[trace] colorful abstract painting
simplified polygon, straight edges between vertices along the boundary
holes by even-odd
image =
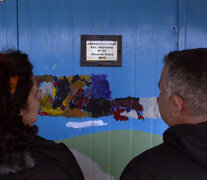
[[[93,74],[91,75],[86,75],[64,76],[58,77],[50,75],[39,76],[35,77],[37,78],[38,85],[42,92],[41,103],[41,109],[38,115],[45,116],[64,116],[69,118],[71,117],[75,118],[88,117],[97,118],[97,117],[113,115],[114,119],[117,120],[124,121],[128,120],[127,114],[131,112],[136,113],[135,118],[143,120],[143,106],[139,102],[140,99],[131,97],[123,98],[119,98],[113,99],[111,96],[111,92],[109,83],[106,75],[97,75]]]

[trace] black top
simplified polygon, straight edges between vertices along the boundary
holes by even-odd
[[[0,179],[3,180],[62,180],[84,180],[83,175],[77,162],[70,150],[62,143],[58,144],[52,141],[50,141],[35,135],[24,134],[22,140],[18,140],[13,148],[12,152],[8,153],[4,153],[0,152]]]
[[[169,128],[164,132],[163,137],[164,142],[157,146],[144,152],[138,156],[133,159],[126,167],[122,173],[120,180],[207,180],[207,122],[203,123],[197,124],[186,124],[176,125]]]

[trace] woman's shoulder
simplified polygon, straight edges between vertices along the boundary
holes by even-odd
[[[61,143],[57,143],[51,140],[48,140],[44,138],[40,137],[36,136],[38,137],[35,137],[36,141],[35,144],[37,144],[32,150],[35,157],[36,160],[37,158],[37,163],[38,163],[43,166],[44,163],[45,167],[49,162],[52,170],[53,169],[55,170],[53,171],[58,171],[59,168],[62,171],[67,172],[68,176],[75,177],[83,177],[81,170],[74,156],[67,146],[65,144]]]
[[[62,174],[67,177],[71,177],[67,179],[73,179],[73,177],[76,177],[81,180],[83,179],[83,176],[80,168],[74,156],[67,146],[62,143],[57,143],[51,140],[48,140],[42,137],[35,135],[28,135],[28,136],[24,138],[25,139],[18,144],[22,147],[26,147],[26,148],[31,155],[35,162],[35,167],[31,171],[36,173],[34,174],[45,174],[42,176],[47,177],[53,174],[53,177],[58,174]],[[50,172],[52,171],[53,173]]]
[[[40,152],[45,152],[45,154],[49,153],[51,155],[53,152],[55,157],[56,155],[56,157],[61,154],[66,156],[66,159],[70,157],[73,158],[74,158],[73,154],[72,153],[66,145],[62,143],[57,143],[52,140],[48,140],[40,136],[35,135],[31,135],[30,137],[26,139],[27,143],[31,150],[42,151]],[[59,154],[56,154],[57,153]]]

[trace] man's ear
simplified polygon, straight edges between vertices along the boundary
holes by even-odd
[[[183,98],[179,95],[175,93],[176,94],[171,95],[170,100],[170,107],[171,113],[173,113],[175,115],[181,114],[182,111],[185,105],[185,102]]]

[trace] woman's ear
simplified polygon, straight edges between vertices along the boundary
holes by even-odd
[[[26,109],[22,109],[21,111],[20,109],[20,115],[23,117],[27,112],[27,110]]]

